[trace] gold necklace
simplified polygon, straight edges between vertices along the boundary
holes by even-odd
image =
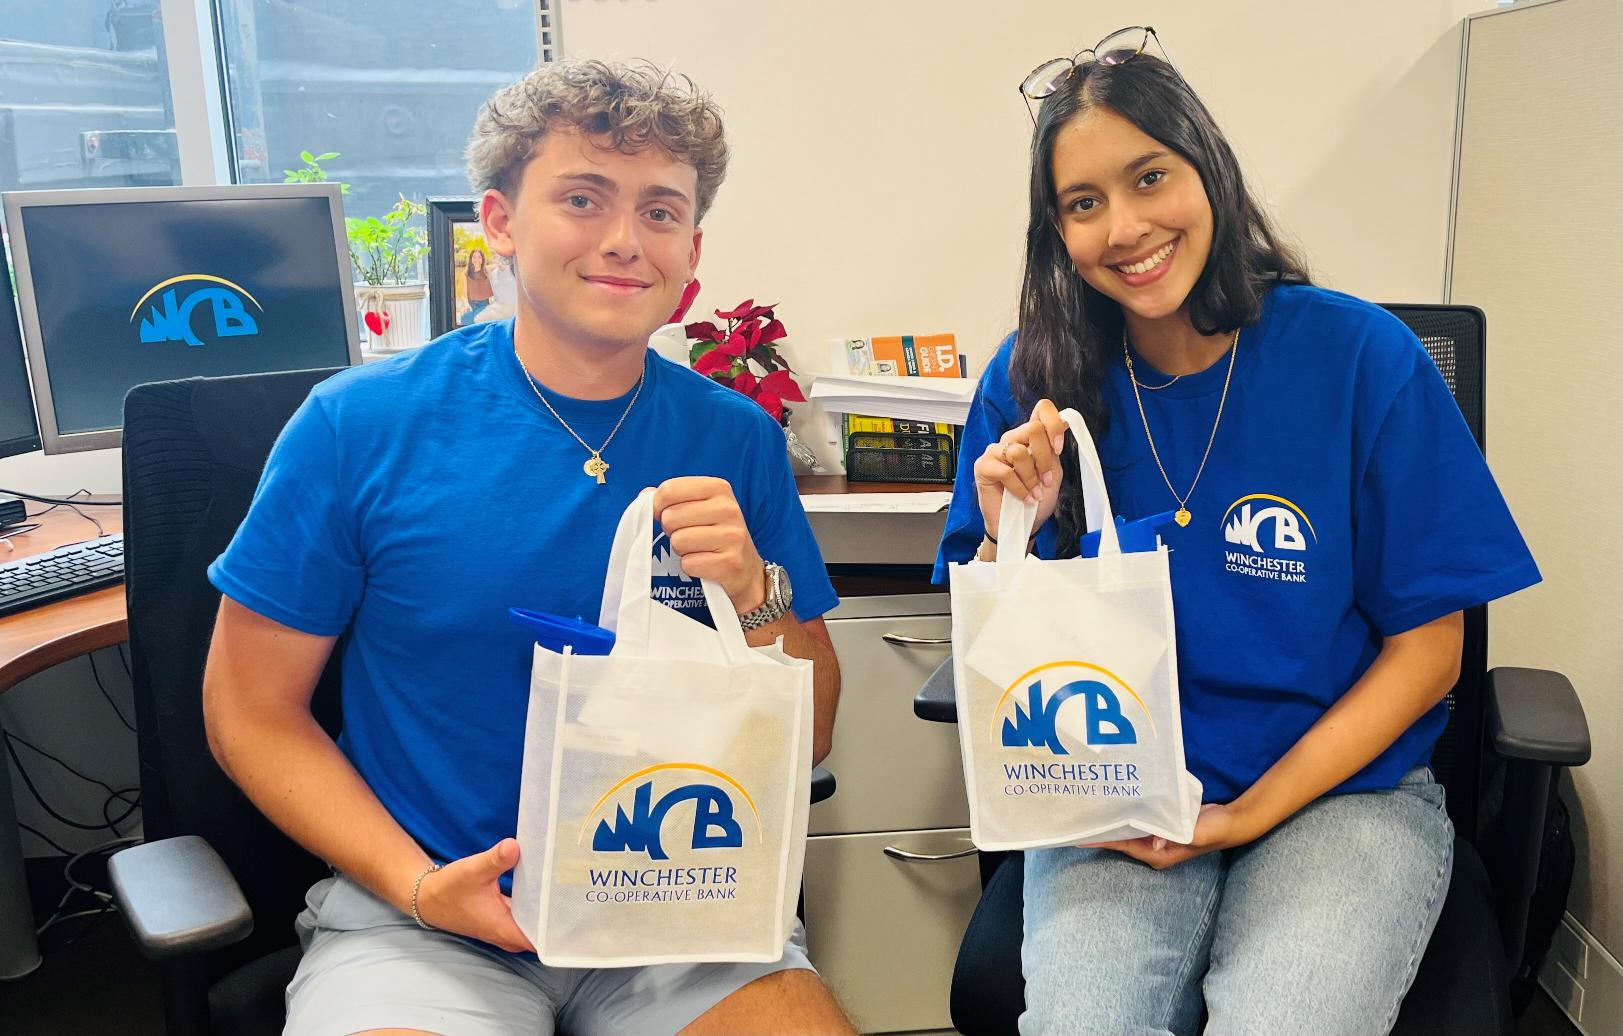
[[[1180,506],[1174,516],[1179,527],[1187,527],[1193,516],[1186,506],[1202,475],[1213,446],[1229,389],[1237,355],[1237,347],[1240,331],[1236,329],[1230,343],[1230,361],[1211,434],[1200,465],[1187,493],[1180,497],[1172,484],[1159,455],[1154,439],[1149,427],[1125,334],[1123,340],[1124,356],[1135,398],[1153,457],[1167,487]]]
[[[531,389],[549,412],[575,440],[592,455],[583,465],[583,472],[590,477],[594,477],[599,485],[607,484],[605,476],[610,466],[600,455],[607,449],[639,398],[646,374],[640,376],[633,396],[622,415],[601,446],[594,449],[570,426],[546,398],[518,355],[515,343],[515,356]]]
[[[1170,380],[1158,386],[1149,386],[1137,381],[1135,376],[1134,382],[1137,387],[1149,391],[1160,391],[1165,389],[1178,382],[1184,375],[1172,376]],[[1128,343],[1127,334],[1128,334],[1126,326],[1124,324],[1122,335],[1124,354],[1127,350]]]

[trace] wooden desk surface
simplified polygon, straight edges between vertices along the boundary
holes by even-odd
[[[125,590],[121,584],[0,618],[0,695],[25,678],[67,660],[127,640]],[[98,535],[92,523],[64,506],[29,520],[41,523],[40,529],[12,537],[13,552],[0,545],[0,565]],[[83,510],[94,514],[108,533],[122,532],[122,509],[100,506]],[[30,513],[49,505],[28,502]]]

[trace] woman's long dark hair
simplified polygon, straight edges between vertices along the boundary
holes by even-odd
[[[1258,320],[1266,288],[1281,281],[1308,283],[1307,266],[1286,246],[1246,187],[1235,155],[1207,109],[1169,64],[1145,53],[1118,64],[1092,62],[1079,66],[1041,106],[1031,148],[1030,209],[1017,341],[1013,354],[1011,376],[1017,403],[1025,413],[1042,397],[1079,411],[1097,438],[1102,435],[1110,417],[1101,390],[1120,343],[1124,318],[1118,303],[1090,287],[1076,271],[1056,224],[1060,218],[1051,167],[1056,136],[1070,121],[1095,108],[1108,108],[1192,164],[1200,175],[1213,216],[1212,242],[1206,265],[1186,300],[1192,324],[1203,335],[1228,332]],[[1073,453],[1067,449],[1062,493],[1057,510],[1060,557],[1075,555],[1085,523],[1078,469]]]

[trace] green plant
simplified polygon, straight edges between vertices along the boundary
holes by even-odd
[[[298,156],[304,164],[300,169],[284,170],[284,183],[319,183],[328,182],[328,175],[321,163],[340,157],[338,152],[326,152],[315,156],[308,150],[302,150]],[[348,183],[340,184],[342,194],[348,194],[350,189]]]
[[[409,200],[402,195],[392,208],[380,217],[346,217],[345,221],[352,265],[358,278],[366,284],[376,286],[392,283],[402,283],[419,275],[419,264],[429,251],[426,230],[416,221],[426,216],[426,206]],[[336,151],[314,154],[308,150],[300,150],[299,158],[303,164],[299,169],[284,169],[284,183],[325,183],[330,179],[322,163],[341,157]],[[350,186],[340,183],[341,193],[349,194]]]
[[[367,284],[375,286],[391,283],[402,283],[418,275],[420,262],[429,252],[427,232],[417,220],[426,216],[426,205],[412,201],[401,195],[393,207],[381,217],[347,217],[345,221],[352,264],[359,278]]]

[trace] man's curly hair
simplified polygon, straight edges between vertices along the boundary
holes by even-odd
[[[552,127],[569,127],[599,140],[602,147],[632,154],[654,146],[697,169],[696,223],[705,216],[725,175],[728,156],[721,113],[711,98],[688,78],[646,63],[627,65],[585,60],[545,63],[520,80],[498,91],[481,106],[465,155],[470,183],[476,192],[494,188],[510,195],[517,187],[523,166]]]

